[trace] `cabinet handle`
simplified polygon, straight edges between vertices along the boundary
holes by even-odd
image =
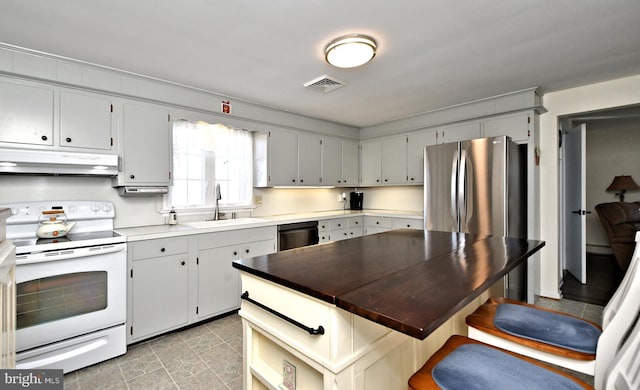
[[[322,325],[315,329],[307,326],[283,314],[278,312],[271,308],[261,303],[256,301],[249,297],[249,293],[250,292],[246,291],[241,295],[241,299],[245,300],[280,318],[306,331],[311,335],[324,335],[325,331]]]
[[[160,249],[161,252],[165,252],[165,248],[164,247]]]
[[[341,225],[342,224],[338,223],[338,227],[341,227]]]
[[[234,256],[238,254],[237,251],[234,251],[233,254]]]
[[[412,178],[410,178],[411,181],[415,181],[414,180],[413,176]]]
[[[67,141],[65,142],[71,143],[72,139],[69,137],[68,136],[65,140]]]
[[[182,261],[181,264],[183,266],[187,263],[184,261]]]
[[[337,180],[338,183],[341,183],[341,180]]]
[[[410,224],[407,224],[406,227],[409,228],[410,228]]]
[[[359,225],[359,221],[355,221],[356,226],[358,223]]]
[[[44,141],[45,141],[49,138],[45,135],[44,135],[40,137],[42,138],[41,139]]]
[[[292,179],[292,182],[295,183],[297,181],[294,179]]]
[[[376,221],[376,224],[379,224],[379,221]]]
[[[348,235],[345,231],[344,235],[347,236]]]
[[[251,252],[249,251],[251,250],[247,249],[245,251],[247,254]]]
[[[305,181],[302,179],[300,179],[300,183],[303,183]]]
[[[384,179],[385,182],[388,182],[388,179]]]
[[[380,179],[376,179],[376,182],[380,182]]]
[[[344,183],[347,183],[347,180],[343,180]]]
[[[136,176],[132,174],[131,176],[130,174],[130,179],[134,179],[135,177]]]

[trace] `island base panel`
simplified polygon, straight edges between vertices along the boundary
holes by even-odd
[[[425,339],[420,340],[390,329],[306,295],[241,271],[243,286],[252,291],[252,297],[297,319],[310,322],[306,325],[316,327],[320,319],[326,329],[323,335],[312,335],[244,300],[240,312],[243,324],[245,390],[257,389],[288,390],[283,384],[283,365],[285,360],[295,367],[295,389],[347,390],[406,389],[409,377],[454,334],[467,335],[467,327],[464,319],[491,296],[502,296],[504,291],[502,280],[448,319]],[[314,310],[320,315],[314,320]]]

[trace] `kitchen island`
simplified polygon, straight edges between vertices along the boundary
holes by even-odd
[[[396,230],[332,243],[296,249],[234,262],[233,266],[241,271],[243,298],[240,314],[243,320],[244,344],[244,377],[246,389],[287,389],[405,389],[409,377],[452,334],[467,334],[463,319],[490,295],[502,295],[502,278],[543,246],[543,242],[501,237],[430,231]]]

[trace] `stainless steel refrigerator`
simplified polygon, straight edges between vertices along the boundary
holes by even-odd
[[[424,213],[425,229],[526,238],[527,229],[526,194],[526,146],[515,143],[505,136],[428,146],[424,149]],[[506,294],[509,298],[526,301],[526,263],[509,273],[507,279]]]

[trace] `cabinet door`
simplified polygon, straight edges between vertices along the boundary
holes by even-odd
[[[169,185],[170,181],[173,156],[171,154],[171,135],[168,111],[160,106],[124,104],[123,114],[124,120],[124,149],[123,160],[124,184],[131,185],[141,184],[158,185]]]
[[[60,91],[60,146],[108,150],[112,149],[111,126],[112,108],[110,99],[106,96],[83,94],[72,92]]]
[[[329,137],[323,138],[322,151],[322,181],[324,185],[329,185],[340,186],[342,183],[342,142],[339,138]]]
[[[342,141],[342,185],[351,187],[356,186],[358,182],[359,163],[358,143],[353,141]]]
[[[437,130],[428,130],[410,134],[408,135],[407,152],[407,168],[408,182],[412,184],[422,184],[424,181],[424,147],[436,144],[436,140]]]
[[[381,185],[381,166],[382,162],[381,147],[381,143],[378,139],[373,141],[365,141],[360,144],[361,152],[361,162],[360,166],[361,174],[361,184],[366,185]]]
[[[304,133],[300,133],[298,136],[298,185],[318,185],[322,184],[322,140],[320,136]]]
[[[480,122],[469,122],[445,127],[442,129],[443,133],[442,140],[439,140],[439,143],[444,143],[455,142],[479,138],[481,137],[480,126]]]
[[[237,309],[240,305],[240,279],[239,272],[232,267],[232,262],[239,258],[239,250],[238,246],[228,246],[198,251],[198,318],[203,318]]]
[[[483,122],[483,137],[493,137],[505,135],[511,137],[513,141],[525,142],[528,141],[530,127],[530,116],[528,112],[505,116],[488,119]]]
[[[4,142],[53,146],[54,93],[53,89],[2,81],[0,85],[0,142]]]
[[[402,184],[407,182],[407,137],[405,136],[384,139],[381,143],[381,150],[382,162],[381,166],[382,184]]]
[[[131,294],[132,305],[131,334],[132,340],[137,340],[188,324],[188,270],[186,254],[178,255],[134,261],[132,265],[132,289]]]
[[[297,184],[298,173],[297,156],[297,133],[292,131],[280,130],[272,130],[269,135],[269,158],[270,162],[269,173],[269,185],[283,185],[288,186]]]

